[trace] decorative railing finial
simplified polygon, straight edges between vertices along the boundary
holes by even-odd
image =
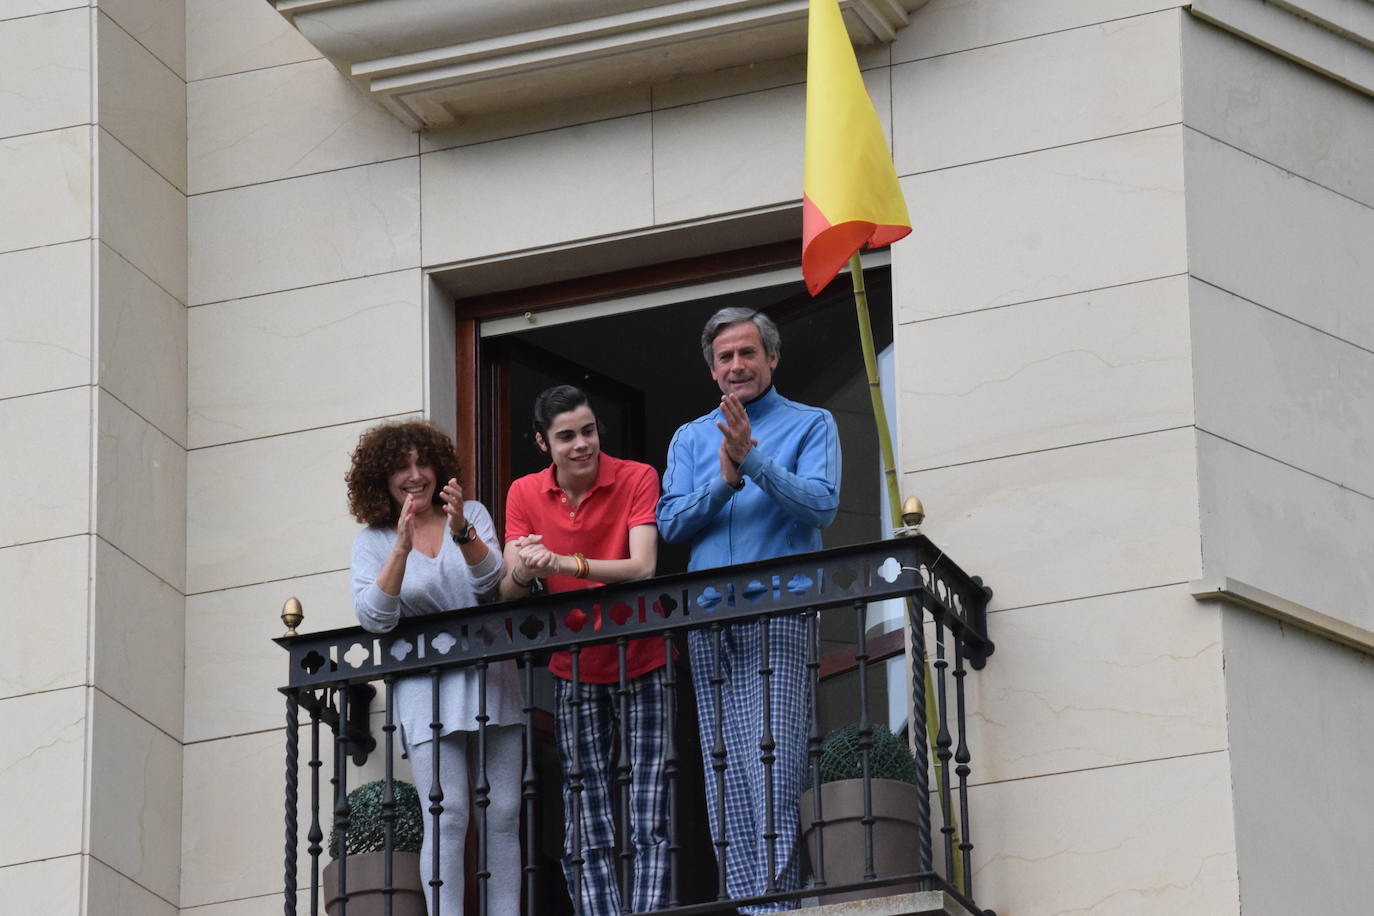
[[[924,507],[920,499],[915,496],[909,496],[903,501],[901,518],[903,523],[901,527],[895,528],[893,533],[895,537],[904,537],[919,534],[919,527],[925,517]]]
[[[288,629],[284,636],[298,636],[296,628],[305,619],[301,602],[294,596],[287,599],[283,606],[281,614],[281,619]]]

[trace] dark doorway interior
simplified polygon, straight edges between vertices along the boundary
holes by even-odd
[[[823,536],[827,547],[881,538],[878,446],[848,277],[840,277],[823,296],[812,299],[799,282],[541,327],[482,340],[481,357],[482,497],[504,530],[503,496],[512,479],[548,466],[533,442],[529,411],[536,395],[550,385],[569,383],[586,389],[603,428],[602,447],[607,453],[648,463],[663,473],[668,442],[679,425],[713,409],[720,397],[700,351],[699,331],[713,311],[731,305],[765,310],[780,326],[783,347],[775,381],[780,392],[793,400],[829,408],[839,428],[843,451],[842,510]],[[696,727],[688,669],[680,662],[683,699],[676,733],[684,766],[680,790],[684,811],[704,811],[704,785]],[[705,901],[713,888],[714,863],[706,818],[684,818],[683,866],[691,902]],[[879,353],[892,342],[890,271],[883,266],[865,272],[876,349]],[[546,809],[544,841],[549,913],[571,911],[556,875],[562,819]],[[819,702],[823,729],[857,718],[852,685],[823,686]],[[854,645],[853,622],[835,618],[822,623],[823,653]],[[686,569],[687,547],[660,542],[658,572],[664,574]],[[541,795],[558,798],[557,756],[545,747]],[[886,720],[886,685],[874,681],[870,714],[878,721]],[[537,705],[552,709],[552,694],[542,670]]]

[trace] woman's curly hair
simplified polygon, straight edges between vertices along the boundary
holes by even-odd
[[[442,506],[440,491],[449,479],[460,477],[460,467],[454,443],[444,432],[428,422],[406,421],[384,424],[365,430],[353,452],[351,466],[346,476],[350,512],[359,523],[375,526],[394,526],[399,518],[400,507],[390,496],[388,483],[389,475],[406,464],[411,449],[415,449],[421,462],[433,468],[437,480],[432,504]]]

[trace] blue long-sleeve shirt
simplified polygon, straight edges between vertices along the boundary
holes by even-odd
[[[668,542],[692,542],[689,569],[696,570],[821,549],[821,530],[832,521],[838,508],[841,455],[836,425],[829,411],[791,401],[770,388],[763,396],[745,406],[756,442],[739,469],[747,484],[736,492],[720,474],[719,449],[723,436],[715,424],[723,420],[718,409],[679,428],[670,445],[662,495],[655,510],[660,532]]]

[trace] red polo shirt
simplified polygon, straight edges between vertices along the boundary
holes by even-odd
[[[643,524],[655,524],[655,507],[660,493],[657,473],[650,465],[615,458],[601,452],[597,480],[574,509],[557,483],[554,467],[521,477],[511,484],[506,503],[506,542],[531,534],[542,534],[542,543],[553,552],[565,556],[580,552],[589,559],[629,559],[629,529]],[[617,648],[614,644],[586,647],[580,652],[579,671],[582,683],[616,683],[619,679]],[[664,664],[663,642],[655,637],[632,640],[627,647],[627,678],[637,677]],[[545,581],[551,593],[598,587],[604,583],[562,575],[550,575]],[[568,651],[555,651],[550,661],[549,672],[566,680],[571,680],[571,661]],[[601,610],[591,601],[583,611],[593,620],[595,629],[601,629]]]

